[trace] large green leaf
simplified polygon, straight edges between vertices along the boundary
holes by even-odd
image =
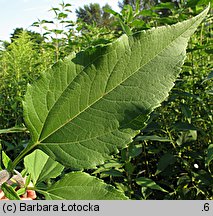
[[[110,185],[105,184],[103,181],[91,176],[88,174],[81,172],[73,172],[75,173],[70,173],[57,182],[50,188],[46,191],[38,191],[43,194],[44,194],[46,199],[50,199],[55,200],[55,199],[60,200],[68,199],[69,200],[124,200],[128,199],[124,194]]]
[[[50,158],[50,157],[40,150],[35,150],[34,152],[24,158],[24,164],[26,169],[27,167],[27,170],[31,175],[34,185],[42,181],[44,181],[50,178],[55,178],[61,174],[61,173],[64,168],[62,165]]]
[[[155,28],[137,33],[132,36],[128,37],[124,35],[110,45],[92,48],[69,57],[62,62],[57,63],[49,72],[44,73],[41,79],[32,86],[29,86],[26,95],[24,105],[24,117],[28,128],[32,135],[32,141],[28,146],[29,150],[37,146],[53,158],[70,167],[78,169],[85,168],[93,168],[110,158],[110,154],[118,152],[118,149],[126,146],[144,126],[150,112],[159,105],[168,95],[168,93],[171,89],[183,63],[186,54],[185,52],[189,38],[206,15],[209,9],[207,9],[199,15],[187,21],[171,26]]]

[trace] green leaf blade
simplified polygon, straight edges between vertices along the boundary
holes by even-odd
[[[20,197],[19,196],[12,186],[7,184],[8,183],[3,183],[1,187],[1,189],[4,193],[5,196],[10,200],[20,200]]]
[[[32,135],[32,140],[31,147],[37,146],[53,158],[67,166],[77,169],[88,168],[94,168],[98,165],[104,163],[105,159],[110,159],[110,155],[118,152],[118,149],[125,147],[135,136],[144,125],[149,117],[149,113],[161,103],[167,97],[169,92],[173,86],[176,77],[179,73],[185,57],[186,46],[190,36],[205,16],[208,10],[207,8],[203,13],[187,21],[168,27],[162,27],[138,33],[130,37],[124,35],[115,42],[107,46],[94,48],[70,57],[63,62],[59,62],[51,71],[47,73],[33,86],[28,88],[24,104],[24,112],[27,125]]]
[[[91,176],[88,174],[81,172],[75,172],[65,175],[61,180],[57,182],[51,187],[46,191],[39,191],[45,195],[46,199],[55,200],[55,199],[60,200],[124,200],[128,199],[123,193],[111,186],[104,183],[103,181]]]
[[[60,175],[62,171],[64,168],[62,165],[50,158],[50,157],[40,150],[35,150],[34,152],[24,158],[24,164],[30,174],[31,174],[34,185],[42,181],[44,181],[50,178],[55,178]]]
[[[137,184],[143,187],[145,187],[156,190],[160,190],[160,191],[168,193],[168,191],[167,191],[158,185],[152,180],[148,178],[142,177],[138,178],[137,177],[136,182]]]
[[[157,175],[163,171],[170,165],[175,163],[176,161],[176,157],[173,155],[169,153],[164,154],[162,157],[161,157],[157,166],[157,169],[155,175]]]
[[[207,150],[207,155],[205,159],[205,164],[206,166],[210,166],[210,164],[213,159],[213,144],[210,144]]]
[[[146,135],[142,136],[137,136],[135,140],[136,141],[140,141],[149,140],[154,141],[165,142],[169,142],[173,141],[171,140],[170,139],[166,137],[161,137],[156,135],[144,136]]]

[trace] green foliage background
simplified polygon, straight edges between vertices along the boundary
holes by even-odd
[[[187,57],[181,74],[167,100],[158,109],[153,112],[148,124],[128,147],[124,149],[111,160],[94,170],[87,170],[87,172],[102,179],[107,183],[114,185],[132,199],[213,199],[213,186],[212,143],[213,137],[212,110],[213,106],[212,95],[213,88],[212,83],[212,48],[211,44],[212,36],[212,17],[211,12],[190,40],[187,52]],[[204,9],[208,1],[177,1],[173,3],[166,1],[159,3],[152,1],[145,6],[141,4],[137,5],[135,1],[124,4],[120,3],[121,12],[117,13],[108,6],[101,8],[97,5],[90,5],[77,10],[78,18],[76,22],[69,19],[70,11],[70,4],[62,3],[57,7],[51,9],[55,14],[55,21],[39,20],[32,25],[43,31],[41,35],[28,31],[20,30],[13,34],[10,43],[4,41],[0,56],[0,129],[14,128],[8,131],[0,130],[0,141],[4,149],[11,159],[15,158],[28,142],[29,136],[23,121],[22,99],[26,91],[27,83],[32,83],[38,78],[40,73],[46,70],[57,61],[68,55],[73,51],[80,51],[92,46],[101,45],[111,42],[124,33],[129,35],[137,31],[163,25],[169,25],[196,15]],[[46,27],[47,23],[53,25],[51,29]],[[18,168],[22,171],[23,167],[21,163]],[[63,174],[67,173],[70,170],[64,169]],[[98,16],[91,16],[91,11]],[[54,180],[47,182],[52,185]]]

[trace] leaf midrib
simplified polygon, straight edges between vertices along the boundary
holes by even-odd
[[[82,68],[82,69],[73,79],[61,93],[58,97],[59,98],[60,98],[70,85],[76,77],[80,74],[88,67],[99,58],[104,55],[101,55],[94,58],[94,59]],[[39,143],[39,138],[40,138],[45,125],[45,121],[46,121],[51,111],[57,102],[59,100],[54,101],[54,102],[51,107],[48,111],[48,113],[46,117],[45,118],[44,123],[41,128],[40,133],[40,134],[37,140],[37,144],[34,145],[36,145],[40,143],[41,141]],[[37,113],[35,109],[36,114],[41,122],[43,122],[40,119],[40,118]],[[74,59],[76,58],[72,58],[71,62]],[[35,105],[34,103],[34,107],[36,107]],[[33,125],[32,123],[31,121],[31,125]],[[74,56],[77,57],[77,55]],[[36,129],[35,126],[34,129]],[[45,139],[44,137],[43,141]],[[49,83],[48,84],[49,86]]]
[[[191,29],[196,22],[198,20],[196,19],[192,24],[190,27],[183,31],[173,40],[166,46],[160,51],[152,58],[135,70],[135,72],[134,72],[128,76],[123,80],[119,83],[113,88],[107,92],[106,92],[98,98],[92,103],[84,109],[74,116],[66,121],[66,122],[59,127],[54,130],[47,136],[43,138],[39,141],[38,140],[37,144],[43,143],[41,142],[43,141],[49,137],[61,128],[65,126],[68,123],[74,119],[90,107],[92,106],[106,95],[113,91],[114,90],[118,87],[128,79],[132,76],[139,71],[139,69],[145,66],[155,59],[161,53],[170,46],[180,37],[185,33]],[[160,28],[167,28],[164,26]],[[152,32],[155,29],[151,29]],[[104,55],[108,55],[110,53],[108,53]],[[88,67],[91,63],[87,65]],[[65,91],[68,87],[64,90]],[[81,73],[80,71],[79,75]],[[40,136],[42,134],[41,132]],[[101,56],[97,57],[98,58]],[[94,62],[96,59],[93,61]],[[146,32],[145,33],[146,35]],[[128,41],[129,43],[129,40]]]

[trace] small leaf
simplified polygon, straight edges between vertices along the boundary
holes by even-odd
[[[9,167],[12,162],[11,160],[3,150],[2,153],[2,161],[5,168],[6,170],[8,167],[8,165]]]
[[[125,165],[125,169],[127,173],[132,174],[134,171],[136,166],[134,165],[130,162],[126,162]]]
[[[177,158],[173,155],[169,153],[168,153],[166,154],[165,154],[161,157],[157,166],[157,169],[155,175],[156,175],[163,171],[170,165],[174,163],[175,163],[176,159]]]
[[[207,150],[207,156],[205,160],[205,165],[208,166],[210,165],[210,163],[213,159],[213,144],[210,144]]]
[[[26,188],[21,188],[15,192],[18,194],[16,195],[20,196],[26,193]]]
[[[63,33],[64,31],[65,30],[54,29],[49,30],[54,33],[59,35]],[[56,41],[58,40],[57,38]]]
[[[136,157],[142,153],[142,146],[140,145],[136,145],[132,144],[134,145],[130,145],[128,151],[129,156],[133,158],[134,157]]]
[[[122,163],[118,161],[115,161],[111,160],[113,161],[104,164],[103,167],[106,168],[118,168],[122,167]]]
[[[186,118],[189,119],[191,118],[191,111],[189,107],[190,106],[188,106],[185,104],[181,104],[180,107],[181,105],[181,109]]]
[[[111,170],[115,168],[119,169],[120,168],[124,165],[123,164],[115,161],[114,162],[112,161],[113,162],[108,162],[100,166],[101,167],[97,169],[91,174],[103,173],[103,172]]]
[[[135,139],[135,141],[140,141],[147,140],[154,141],[165,142],[169,142],[173,141],[171,140],[170,139],[166,137],[161,137],[156,135],[152,135],[150,136],[137,136]]]
[[[151,10],[143,10],[139,12],[139,15],[146,16],[155,17],[158,15],[156,13]]]
[[[104,8],[104,10],[103,8],[104,12],[109,13],[120,19],[122,19],[122,16],[117,12],[112,9],[108,8]]]
[[[1,185],[1,190],[3,191],[5,196],[10,200],[20,200],[20,198],[12,186],[8,185],[7,183],[3,183],[2,187]]]
[[[67,18],[69,16],[66,14],[61,12],[58,14],[58,18],[61,19]]]
[[[137,177],[136,182],[137,184],[143,187],[146,187],[151,189],[160,190],[160,191],[168,193],[169,192],[165,190],[158,185],[152,180],[148,178],[142,177],[138,178]]]
[[[32,26],[37,27],[39,27],[40,23],[38,22],[34,22],[32,25]]]
[[[74,172],[72,173],[66,174],[62,179],[57,182],[46,191],[38,191],[43,194],[44,194],[47,200],[101,200],[124,200],[128,199],[124,194],[110,185],[105,184],[103,181],[89,175],[89,174],[81,172]]]
[[[35,185],[40,182],[50,178],[55,178],[59,175],[60,175],[62,171],[64,168],[62,165],[50,158],[50,157],[40,150],[35,150],[34,152],[24,158],[24,164],[30,174],[31,174],[34,185]]]
[[[201,98],[198,96],[197,95],[186,92],[174,90],[174,92],[173,90],[174,95],[182,96],[183,97],[187,97],[195,99],[199,101],[201,101]]]
[[[199,182],[203,185],[207,185],[205,186],[212,188],[213,182],[212,174],[209,172],[205,170],[201,169],[196,172],[192,172],[193,178],[195,178],[197,182]]]
[[[196,5],[207,5],[212,1],[206,0],[198,0],[198,4]]]
[[[174,3],[170,2],[165,2],[167,3],[161,3],[156,6],[152,7],[152,10],[167,9],[167,8],[170,9],[174,9]]]
[[[206,91],[207,94],[213,95],[213,89],[211,90]]]
[[[60,11],[60,9],[55,7],[53,7],[48,11]]]
[[[125,34],[128,36],[132,35],[132,33],[131,29],[128,25],[123,22],[123,20],[119,19],[119,22]]]
[[[14,127],[12,128],[4,129],[0,129],[0,134],[4,134],[4,133],[8,134],[6,133],[16,133],[25,132],[28,130],[26,128],[22,127]]]
[[[25,188],[27,188],[31,181],[31,174],[29,174],[26,178],[25,184]]]
[[[144,27],[145,23],[143,20],[135,19],[136,20],[132,21],[131,25],[135,28],[140,28]]]
[[[140,0],[136,0],[135,7],[135,14],[138,14],[140,10]]]
[[[213,79],[213,72],[212,70],[204,80],[203,82],[206,81]]]
[[[64,7],[71,7],[72,5],[68,3],[66,3]]]
[[[176,130],[184,131],[193,130],[198,130],[198,128],[193,125],[186,122],[178,122],[174,124],[173,124],[172,128]]]
[[[195,130],[189,130],[187,131],[181,131],[178,136],[178,140],[177,138],[176,143],[179,145],[185,144],[183,143],[191,142],[197,140],[197,131]]]
[[[128,23],[132,21],[133,19],[133,9],[131,5],[126,5],[126,8],[125,9],[127,14],[126,21]]]
[[[188,185],[189,183],[190,185],[191,179],[187,174],[182,175],[184,176],[179,177],[177,182],[177,186],[181,185],[183,187]]]
[[[53,21],[43,20],[42,19],[41,24],[53,24],[54,22]]]
[[[211,71],[207,77],[206,79],[213,79],[213,71]]]
[[[121,171],[113,169],[111,169],[107,171],[103,171],[102,174],[105,174],[110,176],[119,177],[123,176],[123,173]]]

